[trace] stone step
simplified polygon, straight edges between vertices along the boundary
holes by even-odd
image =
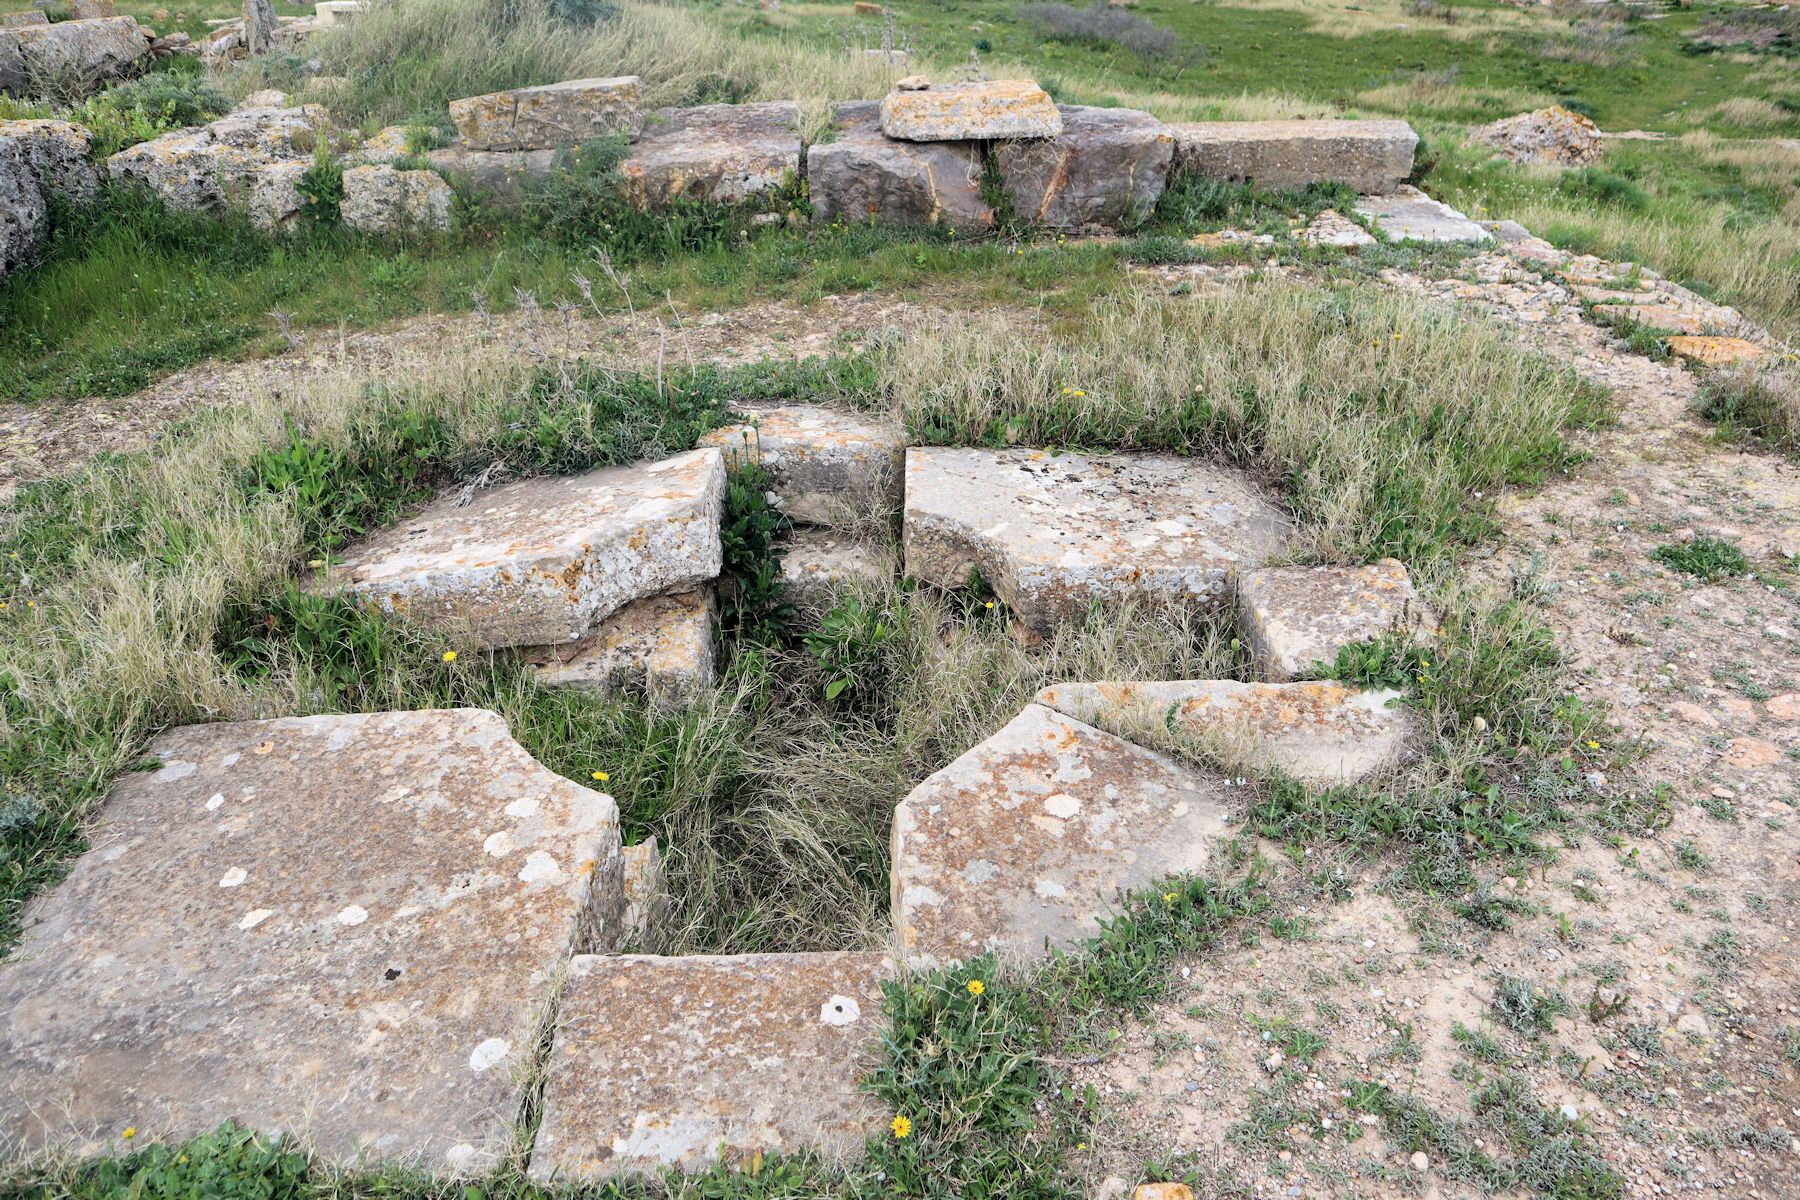
[[[1277,567],[1248,572],[1239,579],[1237,601],[1239,629],[1246,645],[1264,677],[1277,681],[1316,677],[1335,662],[1341,648],[1399,632],[1427,643],[1435,638],[1438,628],[1437,617],[1419,596],[1403,563],[1391,558],[1364,567]]]
[[[783,542],[782,574],[787,602],[803,612],[820,613],[832,608],[844,593],[860,585],[873,589],[893,580],[894,572],[893,555],[885,548],[826,530],[798,528]]]
[[[1401,186],[1391,195],[1363,196],[1353,210],[1361,217],[1373,221],[1378,235],[1390,242],[1452,243],[1488,244],[1493,241],[1493,235],[1460,212],[1410,186]]]
[[[1272,120],[1184,123],[1173,125],[1175,168],[1230,182],[1252,182],[1264,188],[1300,189],[1314,183],[1337,182],[1372,196],[1394,192],[1411,173],[1418,137],[1406,122],[1397,120]]]
[[[719,532],[726,482],[723,460],[717,449],[700,449],[652,464],[599,469],[580,476],[537,478],[480,492],[466,505],[447,495],[414,516],[349,548],[323,581],[390,614],[465,637],[483,647],[539,646],[579,640],[628,603],[662,593],[691,589],[718,576],[723,561]]]
[[[975,569],[1026,624],[1041,632],[1083,614],[1090,604],[1135,598],[1167,604],[1208,605],[1221,602],[1238,572],[1259,567],[1280,549],[1289,531],[1289,520],[1240,473],[1183,457],[1127,454],[1094,456],[1027,450],[916,448],[907,451],[903,541],[906,574],[940,587],[963,587]]]
[[[580,1181],[653,1172],[669,1167],[700,1171],[719,1159],[732,1164],[766,1153],[812,1150],[833,1159],[855,1155],[889,1117],[879,1102],[859,1090],[859,1082],[876,1060],[883,1028],[881,982],[893,976],[893,962],[881,954],[803,953],[720,957],[580,956],[573,961],[559,1010],[559,1027],[530,1172],[534,1178]]]
[[[837,104],[833,139],[810,146],[807,151],[807,178],[815,225],[836,223],[899,228],[943,225],[965,234],[984,232],[994,226],[994,211],[980,194],[984,163],[979,142],[915,142],[890,139],[880,131],[878,101]]]
[[[64,1141],[78,1152],[124,1151],[121,1131],[134,1126],[142,1140],[190,1138],[233,1118],[261,1131],[301,1134],[330,1162],[401,1161],[431,1168],[482,1169],[508,1151],[520,1106],[520,1068],[535,1048],[536,1023],[572,950],[614,946],[623,909],[618,814],[612,798],[564,780],[530,758],[491,711],[449,710],[297,718],[176,728],[151,745],[161,769],[123,775],[69,876],[30,905],[23,942],[0,968],[0,1139],[35,1146]]]
[[[716,447],[728,455],[760,462],[773,476],[774,504],[793,521],[802,524],[841,525],[864,523],[871,517],[885,518],[901,506],[906,436],[896,423],[874,415],[815,405],[742,407],[742,420],[710,432],[701,439],[701,445]]]
[[[466,149],[481,151],[515,151],[563,147],[619,135],[636,139],[646,122],[640,105],[641,81],[637,75],[607,78],[589,78],[511,90],[451,101],[448,111]]]
[[[1063,683],[1041,690],[1035,701],[1081,721],[1114,729],[1129,737],[1135,729],[1168,730],[1205,742],[1217,740],[1230,759],[1269,763],[1302,782],[1318,785],[1355,783],[1400,763],[1419,725],[1397,691],[1352,689],[1335,682],[1255,683],[1216,680]]]
[[[641,210],[663,209],[678,199],[738,204],[775,191],[801,171],[800,110],[797,104],[782,102],[658,109],[645,123],[642,134],[618,167],[621,195]]]
[[[1039,704],[1030,704],[1006,727],[921,783],[896,808],[892,833],[891,912],[902,951],[911,962],[963,961],[991,950],[1019,957],[1041,955],[1046,943],[1063,948],[1096,933],[1120,893],[1149,886],[1169,875],[1201,873],[1207,864],[1212,843],[1225,831],[1225,783]]]
[[[1113,230],[1153,211],[1168,178],[1175,142],[1168,126],[1148,113],[1126,109],[1060,105],[1062,132],[1052,140],[1019,140],[997,144],[992,153],[1013,210],[1027,221],[1057,230]]]
[[[688,703],[716,681],[713,595],[710,588],[653,597],[633,602],[601,622],[595,631],[578,641],[528,649],[522,655],[535,667],[538,680],[548,686],[585,688],[606,694],[623,688],[642,690],[654,704],[666,706]]]

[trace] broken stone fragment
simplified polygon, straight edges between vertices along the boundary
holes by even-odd
[[[1716,336],[1677,335],[1667,339],[1670,352],[1682,359],[1706,367],[1719,368],[1732,366],[1761,359],[1767,353],[1763,347],[1743,338]]]
[[[1412,187],[1402,185],[1390,195],[1364,196],[1355,205],[1355,214],[1373,222],[1377,235],[1390,242],[1455,243],[1464,242],[1487,244],[1494,239],[1489,232],[1460,212]]]
[[[134,17],[83,19],[0,28],[0,92],[22,97],[49,96],[59,99],[70,98],[133,72],[151,50]]]
[[[1084,614],[1090,605],[1136,598],[1160,605],[1199,606],[1220,603],[1237,573],[1260,566],[1281,547],[1290,528],[1287,518],[1240,473],[1184,457],[1130,454],[1095,456],[1028,450],[914,448],[907,451],[903,539],[905,573],[942,588],[965,587],[974,571],[1030,626],[1042,633]]]
[[[876,1054],[883,1031],[881,982],[895,974],[891,959],[870,953],[804,953],[730,956],[580,956],[573,961],[563,995],[543,1111],[530,1169],[533,1178],[580,1181],[751,1161],[765,1154],[811,1151],[835,1160],[855,1156],[889,1118],[882,1105],[859,1087]]]
[[[340,206],[341,219],[347,227],[370,233],[392,233],[410,230],[445,230],[452,224],[453,189],[436,171],[427,169],[402,170],[384,162],[353,167],[343,172],[343,194]]]
[[[359,15],[367,10],[367,0],[319,0],[314,5],[313,25],[315,29],[330,28],[350,23]]]
[[[528,756],[495,713],[468,709],[324,716],[184,727],[164,734],[148,749],[157,769],[122,775],[70,876],[31,903],[21,944],[0,965],[0,1131],[8,1144],[121,1153],[120,1131],[135,1128],[141,1141],[189,1139],[233,1118],[259,1131],[302,1133],[324,1162],[400,1162],[439,1169],[490,1169],[512,1146],[523,1069],[536,1046],[536,1023],[572,950],[613,948],[622,910],[618,816],[613,799],[559,777]]]
[[[525,658],[537,668],[537,680],[549,686],[585,688],[604,693],[625,689],[641,690],[655,705],[669,706],[691,702],[699,691],[712,686],[716,677],[713,639],[714,605],[710,588],[636,600],[602,621],[593,633],[579,640],[525,651]]]
[[[556,148],[619,135],[635,139],[645,124],[640,104],[641,80],[637,76],[583,79],[518,89],[451,101],[448,110],[466,149],[496,151]]]
[[[559,153],[576,154],[580,152],[551,149],[508,151],[477,151],[456,147],[428,150],[424,160],[434,169],[459,178],[480,194],[484,203],[510,207],[518,205],[523,199],[528,188],[552,177]]]
[[[1027,80],[1005,80],[986,82],[928,86],[922,89],[898,88],[880,102],[880,128],[890,138],[923,142],[944,142],[1056,137],[1062,132],[1063,120],[1056,106],[1037,83]]]
[[[115,153],[108,160],[108,171],[114,182],[139,184],[150,190],[165,206],[179,210],[220,214],[247,192],[252,176],[266,164],[309,159],[325,118],[315,105],[289,108],[240,108],[198,129],[174,131]]]
[[[345,592],[389,614],[465,636],[482,647],[540,646],[580,639],[628,603],[661,593],[691,589],[718,576],[723,561],[719,530],[726,483],[723,459],[716,449],[700,449],[649,465],[603,468],[580,476],[533,479],[477,493],[466,506],[451,494],[416,515],[351,546],[329,572],[323,586]]]
[[[1229,765],[1267,763],[1305,783],[1323,785],[1354,783],[1399,763],[1418,724],[1397,691],[1359,691],[1334,682],[1266,683],[1202,680],[1197,681],[1066,683],[1042,689],[1036,702],[1088,723],[1113,730],[1130,739],[1137,730],[1172,733],[1216,745]]]
[[[299,186],[312,164],[310,159],[299,159],[286,162],[264,164],[253,169],[248,178],[246,205],[250,221],[260,229],[272,230],[289,226],[299,215],[305,202]]]
[[[763,464],[773,477],[774,504],[793,522],[843,526],[884,517],[900,507],[906,436],[894,422],[875,416],[815,405],[790,405],[775,407],[746,406],[740,410],[745,420],[715,430],[701,438],[702,445],[718,447],[726,455]]]
[[[1064,948],[1096,933],[1121,892],[1143,889],[1169,876],[1202,873],[1213,842],[1225,829],[1224,783],[1039,704],[1030,704],[1006,727],[921,783],[896,809],[892,835],[891,906],[896,933],[908,961],[931,963],[962,961],[992,950],[1013,956],[1041,956],[1046,944]]]
[[[811,613],[824,613],[836,605],[844,593],[859,587],[872,590],[893,580],[892,554],[865,541],[826,530],[800,528],[783,542],[782,577],[785,586],[784,599],[798,610]]]
[[[678,200],[739,203],[770,194],[798,177],[801,169],[800,108],[793,103],[759,103],[658,109],[645,123],[642,135],[620,164],[620,189],[625,198],[641,210],[663,209]]]
[[[1315,183],[1337,182],[1365,194],[1391,194],[1410,175],[1418,137],[1406,122],[1395,120],[1279,120],[1184,123],[1171,126],[1175,141],[1174,168],[1229,182],[1250,182],[1265,188],[1301,189]]]
[[[1063,131],[1052,140],[1021,140],[998,144],[992,152],[1013,209],[1024,220],[1055,229],[1114,229],[1149,216],[1163,191],[1173,152],[1173,138],[1168,127],[1148,113],[1125,109],[1058,105]]]
[[[1239,580],[1237,606],[1240,629],[1246,645],[1263,674],[1273,681],[1315,677],[1334,664],[1341,648],[1396,633],[1429,642],[1439,629],[1436,616],[1417,594],[1405,565],[1391,558],[1363,567],[1278,567],[1249,572]]]
[[[992,228],[995,213],[980,195],[983,166],[979,142],[911,142],[894,140],[880,132],[877,102],[856,102],[837,105],[834,139],[812,145],[807,152],[808,187],[815,223],[875,224],[882,227],[927,227],[940,224],[962,233],[976,233]]]
[[[1351,248],[1375,244],[1375,239],[1361,226],[1354,221],[1333,210],[1328,209],[1323,211],[1299,233],[1298,240],[1307,244],[1344,248]]]
[[[0,28],[20,28],[26,26],[39,26],[49,24],[47,15],[44,11],[37,9],[24,11],[0,14]]]
[[[621,856],[621,883],[622,905],[619,935],[619,948],[648,946],[657,935],[668,904],[658,840],[652,835],[636,845],[624,847]]]

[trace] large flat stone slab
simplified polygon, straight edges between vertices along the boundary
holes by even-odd
[[[1404,120],[1274,120],[1174,124],[1176,168],[1219,180],[1254,183],[1265,188],[1300,189],[1314,183],[1337,182],[1369,195],[1392,193],[1411,172],[1418,136]]]
[[[743,407],[743,420],[717,429],[700,439],[703,445],[715,446],[728,455],[762,463],[771,472],[776,505],[790,520],[805,524],[840,525],[865,522],[872,516],[891,513],[901,505],[906,436],[896,423],[873,415],[814,405]]]
[[[1383,690],[1361,691],[1328,681],[1274,684],[1211,680],[1067,683],[1042,689],[1035,702],[1085,722],[1113,729],[1128,737],[1137,729],[1166,730],[1205,742],[1217,742],[1227,755],[1265,761],[1305,783],[1326,785],[1357,782],[1400,761],[1417,724],[1411,711],[1397,703],[1401,693]]]
[[[833,140],[812,145],[807,152],[808,189],[816,225],[873,223],[884,228],[944,226],[962,233],[979,233],[992,228],[995,213],[979,192],[984,168],[979,142],[909,142],[886,137],[879,127],[879,102],[840,103],[836,108]]]
[[[962,587],[976,570],[1027,624],[1043,632],[1095,604],[1134,598],[1171,605],[1212,605],[1225,597],[1236,574],[1260,566],[1279,549],[1290,528],[1287,518],[1240,473],[1191,459],[1152,455],[1093,456],[1029,450],[914,448],[907,451],[903,543],[906,574],[940,587]]]
[[[880,103],[880,130],[891,139],[924,142],[943,142],[1057,137],[1063,130],[1063,118],[1048,95],[1037,83],[1029,80],[1001,80],[958,84],[935,84],[922,88],[891,91]]]
[[[1055,229],[1114,229],[1149,216],[1162,193],[1171,164],[1175,142],[1168,126],[1149,114],[1135,110],[1058,105],[1064,128],[1055,139],[1014,141],[995,146],[994,157],[1014,212],[1028,221]]]
[[[578,640],[627,603],[661,593],[691,589],[716,577],[723,565],[719,528],[724,503],[725,467],[717,449],[699,449],[653,464],[599,469],[580,476],[532,479],[479,493],[465,506],[449,495],[412,517],[349,548],[328,573],[324,586],[345,591],[392,615],[448,631],[483,647],[538,646]]]
[[[1488,244],[1493,236],[1480,225],[1460,212],[1410,186],[1402,186],[1391,195],[1366,196],[1359,200],[1354,211],[1359,215],[1374,222],[1376,233],[1387,241],[1397,242]]]
[[[193,1137],[228,1119],[309,1138],[327,1161],[403,1160],[436,1169],[489,1167],[509,1148],[521,1101],[517,1071],[534,1049],[535,1024],[572,950],[612,945],[622,910],[618,814],[612,799],[554,775],[513,742],[500,716],[476,709],[297,718],[173,729],[151,746],[160,769],[125,775],[106,802],[91,843],[65,880],[29,906],[24,941],[0,966],[0,1140],[122,1152],[121,1131],[134,1126],[141,1140]]]
[[[536,648],[526,653],[540,682],[550,686],[577,687],[608,693],[623,689],[641,689],[654,704],[671,705],[687,702],[716,681],[715,650],[713,642],[714,604],[710,588],[637,600],[602,621],[593,633],[575,642]]]
[[[530,1170],[534,1178],[584,1180],[659,1171],[665,1167],[701,1170],[715,1161],[738,1162],[763,1153],[813,1150],[833,1159],[853,1155],[889,1118],[880,1104],[857,1087],[876,1054],[883,1026],[880,983],[894,973],[892,961],[877,953],[815,953],[720,957],[584,956],[574,959],[560,1009],[558,1035]]]
[[[619,166],[621,194],[642,210],[662,208],[680,199],[736,204],[772,193],[801,170],[800,113],[798,105],[783,102],[658,109],[646,123],[641,136]]]
[[[511,151],[556,148],[619,135],[636,138],[646,121],[640,105],[641,81],[637,75],[607,78],[590,78],[517,89],[451,101],[448,110],[466,149],[486,151]]]
[[[1278,567],[1246,573],[1239,581],[1237,604],[1240,633],[1264,676],[1277,681],[1318,676],[1333,664],[1342,647],[1398,632],[1423,641],[1434,637],[1438,627],[1436,616],[1417,594],[1406,567],[1396,559],[1386,559],[1365,567]]]
[[[1668,338],[1669,351],[1678,357],[1701,366],[1716,368],[1724,368],[1759,360],[1767,355],[1765,348],[1751,341],[1737,337],[1678,335]]]
[[[913,962],[961,961],[992,950],[1017,958],[1042,954],[1046,944],[1065,947],[1095,933],[1121,892],[1145,888],[1170,875],[1199,874],[1207,865],[1211,844],[1224,831],[1224,783],[1039,704],[1030,704],[1006,727],[921,783],[896,809],[892,835],[892,916],[902,952]]]

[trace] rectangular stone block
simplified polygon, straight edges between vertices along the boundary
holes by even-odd
[[[1046,92],[1031,80],[1002,80],[957,84],[934,84],[919,88],[895,89],[880,102],[880,127],[889,138],[925,142],[1057,137],[1062,131],[1062,117]]]
[[[834,138],[807,148],[807,177],[815,224],[838,222],[900,228],[945,225],[961,233],[977,233],[992,228],[995,214],[979,193],[984,163],[978,142],[913,142],[891,139],[880,131],[877,102],[855,102],[836,106]]]
[[[646,123],[642,135],[619,166],[621,193],[641,210],[656,210],[681,200],[739,203],[776,191],[786,181],[797,178],[801,168],[800,108],[793,103],[759,103],[658,109]]]
[[[232,1118],[260,1131],[308,1138],[325,1162],[398,1161],[433,1169],[485,1170],[509,1151],[521,1104],[520,1069],[534,1054],[539,1023],[572,950],[613,947],[623,912],[618,812],[612,799],[550,773],[512,740],[500,716],[477,709],[291,718],[173,729],[150,746],[158,769],[124,775],[68,877],[29,906],[23,943],[0,964],[0,1140],[32,1148],[59,1143],[80,1152],[124,1152],[128,1127],[143,1141],[190,1138]]]
[[[350,23],[358,15],[367,9],[366,0],[319,0],[314,6],[314,28],[329,28]]]
[[[1023,140],[998,144],[992,152],[1014,212],[1029,222],[1055,229],[1115,229],[1150,216],[1166,183],[1175,144],[1169,127],[1149,114],[1135,110],[1058,105],[1063,127],[1060,135],[1050,140]]]
[[[1339,182],[1367,195],[1392,193],[1410,173],[1418,137],[1406,122],[1395,120],[1281,120],[1265,121],[1184,123],[1171,126],[1175,137],[1174,168],[1232,182],[1251,182],[1267,188],[1300,189],[1317,182]]]
[[[716,676],[713,637],[714,607],[710,588],[635,601],[603,621],[593,633],[579,641],[527,651],[525,657],[536,666],[539,681],[549,686],[585,688],[604,693],[624,689],[642,690],[654,703],[669,705],[691,701],[700,690],[713,686]]]
[[[1364,567],[1277,567],[1248,572],[1240,579],[1237,599],[1238,621],[1247,648],[1267,679],[1280,681],[1316,677],[1333,663],[1342,647],[1396,633],[1427,641],[1436,636],[1437,617],[1418,595],[1405,565],[1392,558]]]
[[[645,124],[640,102],[641,82],[638,76],[580,79],[451,101],[449,113],[468,150],[528,150],[568,146],[621,134],[635,139]]]
[[[1401,186],[1391,195],[1362,197],[1355,206],[1356,214],[1374,223],[1376,233],[1385,240],[1395,242],[1460,243],[1488,244],[1494,240],[1492,234],[1457,210],[1410,186]]]
[[[758,462],[770,470],[776,506],[794,522],[839,526],[884,519],[900,507],[906,438],[896,423],[868,414],[816,405],[742,407],[743,421],[722,427],[701,438],[703,445],[715,446],[728,455]]]

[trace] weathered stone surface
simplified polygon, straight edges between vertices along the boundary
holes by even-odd
[[[485,647],[534,646],[577,640],[631,601],[666,592],[690,589],[717,576],[723,563],[719,532],[726,482],[723,460],[716,449],[700,449],[652,464],[599,469],[580,476],[532,479],[478,493],[466,507],[449,495],[414,516],[351,547],[329,573],[325,586],[344,589],[389,613],[464,634]]]
[[[1204,742],[1216,742],[1227,756],[1269,763],[1301,781],[1316,784],[1354,783],[1399,761],[1417,724],[1410,710],[1396,703],[1401,693],[1390,691],[1359,691],[1334,682],[1265,683],[1201,680],[1197,681],[1068,683],[1042,689],[1035,702],[1087,723],[1113,729],[1129,738],[1136,728],[1167,729]]]
[[[41,10],[33,9],[28,11],[0,14],[0,28],[18,28],[26,26],[35,26],[49,24],[47,14]]]
[[[243,21],[242,44],[247,53],[254,56],[266,53],[272,48],[279,25],[272,0],[242,0]]]
[[[667,909],[668,897],[664,882],[661,857],[657,839],[652,835],[636,845],[624,847],[621,856],[621,884],[622,906],[619,949],[643,947],[654,938]]]
[[[1472,132],[1472,141],[1496,148],[1502,156],[1513,162],[1570,167],[1589,165],[1601,159],[1604,147],[1603,135],[1597,125],[1587,117],[1558,105],[1493,122]]]
[[[903,541],[906,574],[940,587],[962,587],[975,569],[1028,625],[1044,633],[1061,620],[1081,615],[1089,604],[1136,597],[1167,604],[1213,604],[1228,595],[1228,584],[1238,572],[1259,567],[1280,547],[1290,527],[1286,518],[1239,473],[1184,458],[1150,455],[1091,456],[1028,450],[914,448],[907,451]]]
[[[1389,241],[1402,242],[1470,242],[1484,244],[1492,241],[1492,235],[1460,212],[1410,186],[1401,186],[1392,195],[1364,196],[1354,208],[1358,215],[1373,221],[1378,235]]]
[[[696,590],[634,601],[607,618],[590,634],[577,641],[527,650],[526,658],[537,667],[537,679],[550,686],[583,687],[607,693],[621,688],[642,690],[652,701],[663,705],[689,702],[699,690],[712,686],[716,678],[713,636],[714,607],[711,590]]]
[[[1003,80],[960,84],[934,84],[924,88],[898,88],[880,101],[880,128],[887,137],[909,141],[936,142],[1056,137],[1062,132],[1063,118],[1046,92],[1031,80]]]
[[[92,844],[64,881],[32,903],[22,944],[0,966],[0,1135],[31,1145],[68,1141],[76,1150],[124,1150],[120,1132],[134,1126],[141,1139],[192,1137],[231,1117],[262,1130],[307,1135],[327,1160],[376,1159],[481,1169],[507,1149],[520,1101],[516,1072],[535,1044],[535,1021],[572,949],[612,947],[621,911],[619,824],[613,799],[553,775],[513,741],[499,715],[475,709],[312,717],[177,728],[151,746],[160,770],[123,775],[103,811]]]
[[[62,96],[82,92],[134,71],[149,54],[149,44],[132,17],[114,17],[0,28],[0,91],[26,96],[43,95]]]
[[[118,15],[115,0],[70,0],[70,9],[72,17],[77,20],[83,20],[115,17]]]
[[[1187,123],[1171,126],[1175,139],[1175,169],[1233,182],[1253,182],[1263,187],[1299,189],[1317,182],[1339,182],[1367,195],[1392,193],[1410,173],[1418,137],[1406,122],[1395,120],[1278,120],[1264,121]]]
[[[248,214],[252,222],[260,228],[273,230],[291,225],[300,214],[304,199],[299,187],[301,180],[312,165],[310,158],[257,166],[249,176],[247,202]]]
[[[785,552],[781,565],[786,600],[800,610],[815,613],[827,611],[835,605],[843,592],[858,585],[876,587],[893,579],[893,565],[890,555],[861,540],[819,529],[802,528],[794,531],[782,546]]]
[[[746,420],[710,432],[701,444],[715,446],[728,455],[759,461],[771,471],[776,506],[794,522],[842,525],[893,511],[900,506],[905,452],[905,433],[894,423],[871,415],[813,405],[742,407]]]
[[[355,157],[363,163],[384,163],[391,164],[411,155],[407,126],[389,126],[381,129],[366,139],[355,149]]]
[[[92,135],[84,126],[71,122],[52,119],[0,120],[0,139],[17,139],[32,175],[47,197],[54,195],[76,205],[87,205],[96,198],[100,182],[99,172],[91,159]]]
[[[1334,210],[1328,209],[1322,212],[1298,234],[1298,239],[1305,243],[1346,249],[1375,244],[1375,239],[1363,227]]]
[[[961,961],[991,950],[1029,957],[1094,934],[1119,893],[1148,886],[1169,875],[1202,872],[1212,843],[1224,830],[1223,783],[1039,704],[1030,704],[1006,727],[921,783],[896,809],[892,837],[892,915],[901,949],[911,962]]]
[[[1058,229],[1114,228],[1153,211],[1167,179],[1175,143],[1169,128],[1150,114],[1133,110],[1058,105],[1063,131],[1052,140],[1026,140],[1001,143],[992,151],[1014,211],[1031,222]]]
[[[888,1118],[882,1106],[857,1085],[872,1061],[883,1028],[880,983],[894,974],[892,961],[877,953],[814,953],[718,957],[580,956],[573,961],[563,997],[544,1110],[530,1169],[534,1178],[583,1180],[657,1171],[669,1166],[697,1171],[718,1160],[737,1162],[764,1153],[812,1150],[834,1158],[855,1155]]]
[[[366,0],[319,0],[314,6],[313,24],[316,29],[329,28],[350,23],[358,15],[367,10]]]
[[[875,224],[884,227],[946,226],[967,234],[992,228],[993,210],[979,195],[983,166],[978,142],[907,142],[889,138],[880,131],[877,102],[853,102],[835,107],[835,139],[810,146],[807,152],[807,176],[815,223]]]
[[[250,179],[261,166],[310,157],[323,119],[316,107],[241,108],[198,129],[175,131],[118,152],[108,159],[108,168],[113,181],[140,184],[152,191],[166,206],[180,210],[220,213],[247,194]]]
[[[31,148],[25,138],[14,135],[0,135],[0,278],[33,259],[48,234],[48,205],[39,181]]]
[[[1669,350],[1676,356],[1703,366],[1719,368],[1758,360],[1766,355],[1765,348],[1743,338],[1714,336],[1678,335],[1668,338]]]
[[[643,133],[620,164],[620,192],[640,209],[662,208],[679,199],[735,203],[773,192],[801,170],[800,107],[791,103],[760,103],[659,109],[645,124]]]
[[[1318,675],[1320,664],[1331,665],[1342,647],[1399,631],[1419,640],[1430,640],[1437,632],[1437,618],[1418,596],[1405,566],[1395,559],[1386,559],[1366,567],[1280,567],[1248,572],[1239,581],[1237,602],[1240,631],[1250,652],[1267,678],[1278,681]]]
[[[452,101],[448,108],[466,149],[491,151],[544,149],[572,145],[622,134],[635,139],[644,127],[644,116],[640,106],[641,80],[636,75],[610,78],[590,78],[519,89]]]
[[[425,161],[434,169],[460,178],[481,194],[484,201],[505,205],[515,205],[521,200],[526,185],[550,179],[559,153],[578,153],[551,149],[515,151],[474,151],[456,147],[431,150],[425,154]]]
[[[350,168],[343,173],[344,190],[340,208],[342,221],[348,227],[366,232],[395,232],[403,230],[442,230],[451,227],[454,191],[444,179],[431,169],[401,170],[383,162]]]

